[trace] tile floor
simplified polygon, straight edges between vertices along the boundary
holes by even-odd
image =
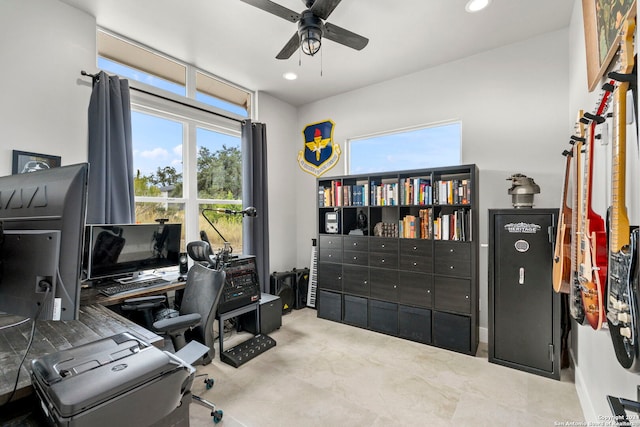
[[[477,356],[473,357],[317,318],[315,309],[305,308],[283,316],[281,328],[269,334],[278,345],[238,368],[222,363],[217,355],[212,364],[198,368],[198,374],[206,373],[215,379],[215,386],[207,391],[201,377],[197,378],[193,388],[194,393],[215,403],[225,413],[220,426],[452,426],[552,426],[559,421],[584,421],[573,381],[573,370],[563,370],[560,382],[487,362],[487,345],[481,343]],[[191,426],[213,426],[212,419],[205,408],[191,404]],[[225,342],[226,349],[249,337],[235,332]]]

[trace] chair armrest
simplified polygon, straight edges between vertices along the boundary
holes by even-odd
[[[190,328],[198,325],[201,320],[201,316],[197,312],[192,314],[181,315],[176,317],[165,319],[160,320],[153,323],[153,327],[156,331],[170,333],[177,330]]]
[[[160,307],[166,300],[166,296],[162,295],[156,296],[149,296],[133,298],[128,299],[124,300],[121,306],[122,310],[130,311],[137,310],[142,310]]]

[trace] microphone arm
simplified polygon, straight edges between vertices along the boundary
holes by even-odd
[[[219,212],[219,209],[214,209],[206,208],[202,210],[202,215],[210,226],[211,226],[225,243],[228,242],[228,241],[215,226],[212,222],[205,214],[205,212],[211,211],[215,212]]]

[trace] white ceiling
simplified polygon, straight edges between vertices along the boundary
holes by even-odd
[[[60,0],[96,17],[98,25],[201,68],[248,89],[263,91],[293,105],[297,106],[448,62],[548,32],[568,27],[575,0],[493,0],[487,9],[473,14],[464,11],[466,0],[343,0],[326,21],[369,38],[369,44],[360,52],[324,39],[320,54],[312,57],[296,53],[288,60],[276,60],[276,55],[297,29],[295,24],[236,0]],[[302,0],[273,0],[279,4],[299,13],[305,8]],[[281,76],[290,70],[299,75],[296,81],[287,81]]]

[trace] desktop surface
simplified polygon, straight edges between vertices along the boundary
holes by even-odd
[[[146,342],[160,347],[164,345],[163,338],[117,314],[105,307],[97,305],[80,306],[79,320],[63,321],[37,321],[35,336],[30,350],[20,370],[20,375],[15,395],[12,400],[16,400],[29,396],[32,392],[31,380],[29,374],[31,360],[40,356],[83,344],[124,332],[129,332]],[[20,363],[28,344],[32,322],[28,321],[15,326],[0,330],[0,352],[2,359],[0,366],[0,404],[5,403],[12,391]],[[2,317],[2,324],[9,324],[24,318],[17,316]]]

